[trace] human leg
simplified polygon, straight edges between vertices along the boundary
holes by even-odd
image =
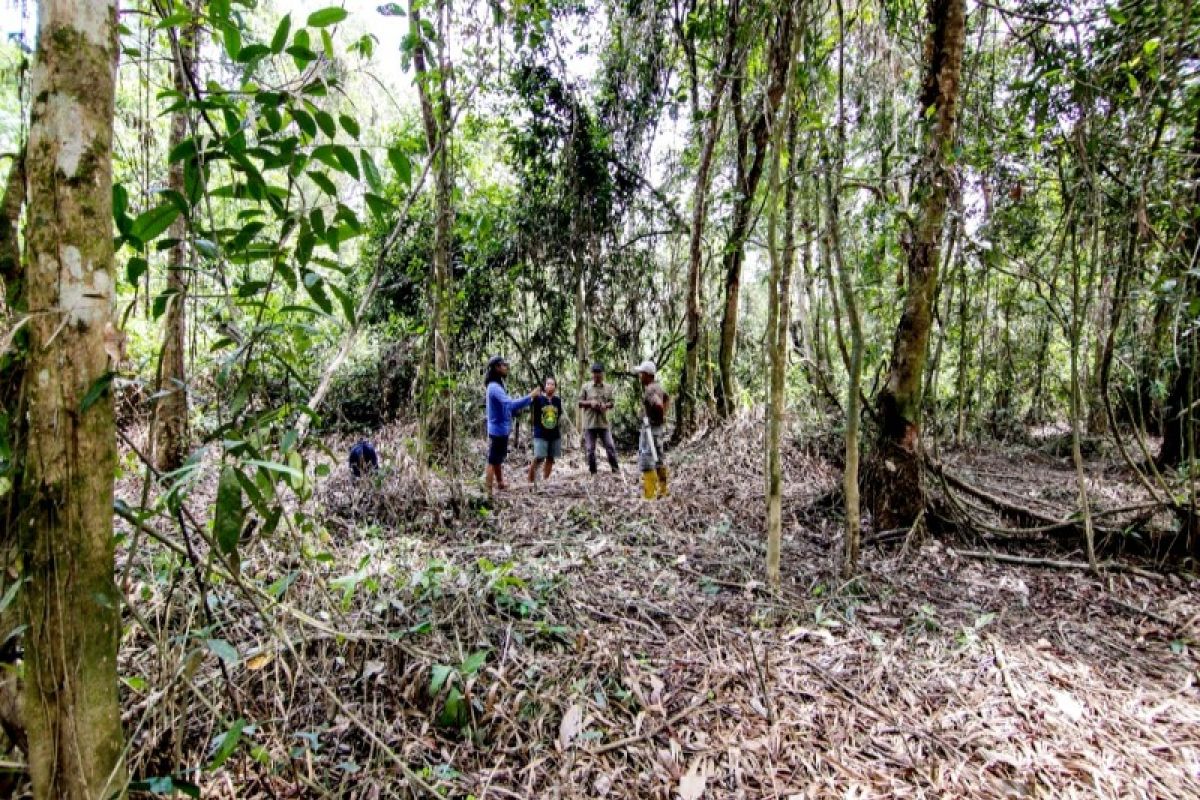
[[[603,443],[607,456],[610,467],[614,473],[619,472],[619,464],[614,441],[611,429],[606,428],[603,432]]]
[[[587,462],[590,473],[595,474],[597,471],[597,466],[595,450],[596,446],[596,440],[598,431],[594,429],[587,429],[584,433],[584,441],[586,457]]]

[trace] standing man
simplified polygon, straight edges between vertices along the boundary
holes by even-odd
[[[556,458],[561,457],[561,435],[560,422],[563,410],[562,399],[556,395],[556,379],[548,376],[543,383],[543,393],[532,402],[534,459],[529,468],[528,481],[535,484],[538,467],[544,463],[544,479],[549,480]]]
[[[541,396],[541,389],[536,387],[530,395],[513,400],[507,394],[503,383],[509,371],[509,363],[501,356],[494,356],[489,360],[485,382],[486,394],[487,431],[489,438],[489,447],[485,477],[485,487],[490,497],[495,489],[503,490],[507,488],[504,482],[502,468],[507,456],[509,436],[512,430],[512,415],[530,405],[534,399]]]
[[[656,379],[656,364],[648,360],[634,368],[643,389],[643,419],[641,435],[639,441],[639,465],[643,480],[643,497],[647,500],[667,497],[669,472],[665,462],[665,420],[670,398]]]
[[[614,473],[619,471],[617,456],[607,414],[615,406],[613,390],[604,381],[604,366],[596,362],[592,366],[592,382],[582,388],[578,405],[583,411],[584,442],[589,471],[593,474],[597,473],[596,446],[597,439],[603,442],[610,466]]]

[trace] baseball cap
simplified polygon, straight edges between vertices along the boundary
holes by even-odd
[[[487,367],[490,370],[496,368],[502,365],[507,365],[508,363],[507,359],[499,355],[495,355],[488,360]]]
[[[594,373],[599,372],[604,372],[605,370],[604,365],[599,362],[594,362],[591,367],[591,371]]]
[[[632,369],[634,373],[645,373],[652,376],[656,375],[657,371],[655,363],[650,360],[646,360]]]

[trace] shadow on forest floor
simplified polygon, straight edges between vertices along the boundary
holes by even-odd
[[[1057,571],[960,557],[951,541],[867,546],[861,577],[847,584],[834,579],[841,523],[810,505],[841,480],[825,461],[795,444],[786,453],[784,588],[774,596],[763,587],[762,480],[757,428],[712,433],[673,454],[673,497],[652,504],[638,500],[637,474],[589,476],[572,450],[546,486],[525,486],[522,454],[514,453],[508,494],[455,518],[437,500],[437,481],[418,481],[395,433],[381,436],[383,454],[396,462],[380,483],[352,486],[340,467],[317,494],[327,530],[247,544],[241,565],[245,583],[284,588],[281,603],[258,617],[229,583],[212,587],[215,627],[182,642],[177,634],[206,625],[189,591],[155,579],[153,548],[137,553],[141,576],[130,599],[159,632],[153,637],[132,626],[122,649],[122,674],[135,677],[124,697],[135,775],[160,775],[208,764],[217,738],[238,715],[253,725],[229,761],[198,779],[205,797],[408,797],[399,761],[447,797],[495,798],[1014,797],[1200,797],[1200,693],[1195,686],[1199,581],[1190,576]],[[1003,471],[1035,482],[1027,460],[994,452],[953,457],[978,480]],[[227,640],[239,653],[227,661],[230,688],[210,653],[186,682],[175,678],[204,638]],[[1045,466],[1048,487],[1060,479],[1053,464]],[[1095,481],[1120,480],[1098,468]]]

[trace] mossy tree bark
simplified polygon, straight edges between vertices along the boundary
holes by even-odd
[[[116,0],[45,0],[40,4],[38,42],[31,82],[32,105],[26,163],[28,188],[26,300],[30,313],[19,506],[16,520],[26,580],[22,605],[28,627],[25,636],[25,708],[30,772],[36,799],[107,798],[124,794],[125,778],[116,663],[120,624],[120,599],[114,582],[113,495],[116,460],[113,402],[106,384],[112,375],[105,344],[113,339],[113,257],[111,148],[117,51]]]
[[[177,469],[182,465],[189,451],[188,398],[185,358],[186,348],[186,311],[188,287],[186,221],[181,214],[172,225],[169,236],[175,241],[168,254],[167,292],[170,296],[164,321],[162,350],[156,393],[159,397],[157,405],[154,451],[159,471],[167,472]],[[172,48],[173,60],[173,88],[181,97],[186,97],[190,93],[187,75],[195,60],[197,26],[193,23],[180,30]],[[172,113],[168,152],[173,152],[187,137],[189,122],[187,110],[180,108]],[[184,161],[178,160],[169,165],[168,187],[181,195],[185,194]],[[189,11],[194,3],[188,0]]]
[[[919,98],[918,119],[923,120],[922,149],[916,184],[919,213],[908,250],[907,294],[895,337],[887,378],[876,400],[880,430],[866,475],[870,506],[878,529],[889,529],[914,524],[924,507],[924,494],[921,483],[920,442],[923,376],[932,320],[932,306],[937,286],[943,225],[954,178],[950,152],[954,142],[965,36],[965,0],[929,0],[927,10],[929,29],[924,48],[925,74]]]

